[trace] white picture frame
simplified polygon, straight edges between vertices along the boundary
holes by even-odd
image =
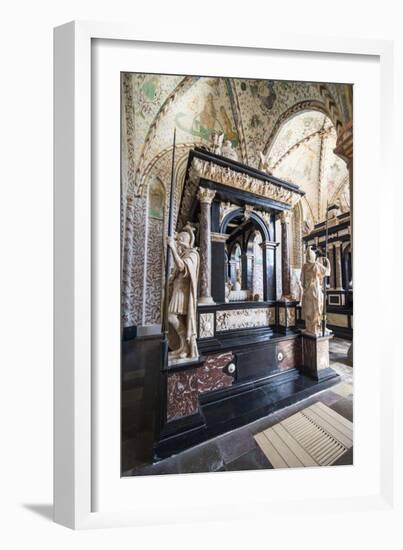
[[[326,506],[332,509],[379,510],[393,506],[393,431],[389,421],[394,412],[392,399],[383,378],[379,377],[379,360],[386,366],[388,385],[392,384],[394,359],[393,347],[383,349],[376,341],[369,352],[364,345],[370,329],[368,316],[390,311],[391,305],[380,293],[381,285],[393,285],[392,273],[380,273],[380,264],[393,253],[393,241],[384,238],[393,223],[387,205],[393,203],[394,188],[390,174],[383,172],[385,205],[378,205],[369,193],[355,204],[354,248],[362,251],[359,265],[354,264],[355,298],[355,343],[355,434],[357,450],[353,467],[304,471],[245,472],[122,479],[116,467],[116,457],[119,453],[120,427],[116,422],[119,402],[119,358],[120,324],[116,298],[120,269],[119,252],[116,248],[120,210],[111,210],[118,197],[115,187],[105,193],[98,193],[97,178],[115,179],[120,147],[115,138],[120,126],[116,102],[116,81],[108,87],[109,76],[122,70],[157,71],[163,65],[168,74],[178,69],[176,53],[163,60],[157,58],[164,47],[183,52],[181,70],[196,71],[200,74],[217,74],[220,56],[226,57],[225,71],[231,71],[231,58],[237,66],[241,57],[247,58],[250,66],[247,77],[259,74],[259,67],[248,60],[272,55],[269,78],[278,78],[286,59],[294,68],[295,79],[339,81],[345,69],[346,81],[363,86],[376,80],[366,99],[379,109],[379,120],[373,123],[374,134],[380,135],[380,149],[376,138],[355,124],[354,193],[365,185],[373,189],[379,179],[380,157],[384,166],[390,166],[390,141],[393,111],[393,46],[389,41],[300,36],[271,33],[266,37],[238,38],[236,45],[224,35],[207,46],[193,34],[151,36],[144,30],[123,24],[72,22],[55,29],[54,41],[55,187],[55,249],[54,492],[55,521],[75,529],[184,521],[265,516],[268,511],[286,509],[288,514],[297,513],[305,497],[304,510],[314,512]],[[378,214],[372,221],[372,243],[384,243],[379,250],[379,265],[365,277],[371,252],[365,249],[365,232],[371,222],[371,211],[376,205]],[[363,121],[365,117],[365,97],[360,104],[355,93],[354,116]],[[107,118],[99,118],[99,103],[115,97]],[[112,415],[105,415],[103,404],[109,391]],[[183,497],[198,490],[198,501],[183,503]],[[106,148],[109,158],[102,163],[93,155]],[[105,85],[101,96],[94,102],[94,94],[101,81]],[[372,372],[363,388],[364,362]],[[101,353],[98,346],[100,333],[108,343]],[[296,61],[306,59],[306,79]],[[357,59],[361,62],[360,69],[353,77],[356,67],[345,68]],[[271,490],[262,495],[259,490],[263,483],[270,483]],[[372,293],[371,309],[365,299],[365,288]],[[106,128],[110,129],[111,142],[103,141]],[[370,435],[366,417],[376,435]],[[376,442],[370,458],[371,438]],[[380,404],[371,410],[371,401]],[[213,503],[207,501],[214,490]],[[115,267],[109,269],[104,258]],[[165,497],[174,495],[168,504]]]

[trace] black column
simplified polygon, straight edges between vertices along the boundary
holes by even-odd
[[[226,283],[228,274],[226,269],[225,254],[225,239],[227,236],[221,236],[221,234],[213,233],[211,238],[212,240],[211,244],[212,266],[211,275],[212,297],[215,302],[225,302],[225,283]]]
[[[263,241],[260,245],[263,251],[263,282],[264,300],[267,301],[276,300],[276,284],[275,261],[275,250],[278,243],[270,241]]]
[[[247,290],[248,288],[248,256],[246,252],[242,252],[241,257],[241,289],[243,290]]]

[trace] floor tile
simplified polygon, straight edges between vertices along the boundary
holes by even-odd
[[[344,383],[339,384],[335,385],[332,389],[333,392],[341,396],[342,397],[347,397],[351,396],[353,392],[353,388],[352,385],[344,382]]]
[[[349,448],[340,458],[336,460],[332,466],[342,466],[353,465],[353,448]]]
[[[263,453],[257,446],[255,449],[244,454],[239,457],[235,460],[225,465],[225,469],[228,471],[257,470],[255,469],[272,469],[272,466]]]
[[[350,399],[342,398],[330,406],[333,410],[334,410],[343,416],[350,421],[353,422],[353,401]]]
[[[217,470],[223,466],[224,462],[219,449],[217,443],[214,441],[193,448],[180,454],[177,456],[179,471],[181,473],[212,472]]]
[[[225,463],[231,462],[243,454],[255,448],[256,444],[250,432],[245,429],[240,429],[225,435],[217,439],[217,443],[221,453],[222,458]]]
[[[320,401],[324,404],[329,406],[334,403],[341,399],[341,395],[333,391],[335,386],[331,390],[324,392],[320,395],[318,397],[318,401]]]

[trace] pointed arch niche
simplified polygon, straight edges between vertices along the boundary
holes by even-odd
[[[300,186],[305,192],[305,197],[292,209],[290,261],[291,268],[298,271],[301,267],[303,262],[302,236],[313,229],[315,225],[325,220],[328,201],[341,203],[340,206],[348,204],[348,172],[345,162],[334,154],[337,137],[336,129],[331,119],[323,110],[313,109],[296,111],[290,110],[290,117],[282,121],[271,143],[267,149],[266,158],[270,169],[273,175]]]
[[[147,193],[147,230],[146,238],[147,242],[146,251],[146,266],[144,304],[144,324],[159,324],[161,321],[161,312],[162,290],[161,281],[163,277],[163,260],[164,252],[163,248],[164,234],[164,220],[166,196],[165,188],[162,182],[158,177],[153,177],[149,183]]]

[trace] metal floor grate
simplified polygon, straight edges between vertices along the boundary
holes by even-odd
[[[349,421],[322,403],[318,402],[256,435],[255,440],[273,466],[273,468],[285,468],[319,466],[327,466],[332,464],[349,449],[353,446],[353,424]]]

